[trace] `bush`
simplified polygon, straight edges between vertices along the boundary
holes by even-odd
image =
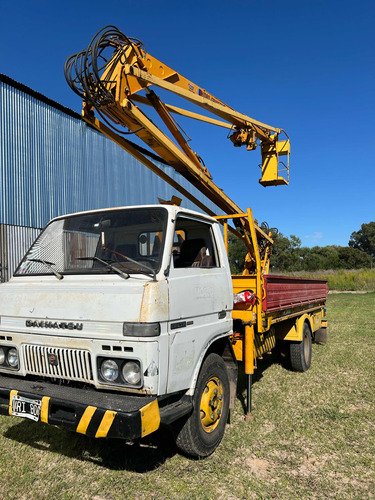
[[[296,276],[309,278],[324,279],[328,280],[328,290],[349,291],[375,291],[375,269],[361,269],[359,270],[330,270],[310,272],[302,271],[303,272],[283,273],[282,274],[290,276]]]

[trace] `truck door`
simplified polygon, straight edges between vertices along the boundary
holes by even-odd
[[[227,311],[231,308],[233,299],[231,288],[230,275],[226,266],[226,261],[220,251],[215,236],[212,224],[202,219],[180,215],[176,220],[171,267],[169,275],[170,305],[169,337],[170,355],[170,365],[168,381],[168,393],[188,388],[190,385],[195,366],[210,340],[227,332],[231,328],[230,315]]]

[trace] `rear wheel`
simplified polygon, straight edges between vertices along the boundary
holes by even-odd
[[[185,423],[178,435],[176,441],[177,446],[184,452],[189,455],[195,457],[205,457],[211,454],[216,448],[222,440],[228,416],[229,408],[229,382],[225,363],[219,355],[213,353],[208,355],[202,366],[198,379],[193,400],[193,412]]]
[[[290,358],[291,368],[295,371],[303,372],[307,371],[310,367],[311,363],[312,347],[312,341],[310,328],[307,323],[304,323],[303,330],[303,336],[302,341],[298,342],[294,342],[290,343]]]

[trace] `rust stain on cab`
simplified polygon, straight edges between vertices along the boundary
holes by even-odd
[[[143,295],[140,312],[140,322],[145,322],[166,321],[168,318],[168,286],[166,281],[161,281],[159,282],[150,282],[145,285]]]

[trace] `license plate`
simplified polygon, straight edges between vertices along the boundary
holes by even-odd
[[[30,419],[34,421],[39,421],[41,408],[41,400],[34,400],[23,397],[17,395],[13,395],[11,402],[11,415]]]

